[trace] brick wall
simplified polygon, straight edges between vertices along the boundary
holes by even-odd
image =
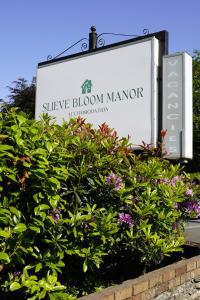
[[[100,292],[95,293],[79,298],[81,300],[148,300],[152,299],[158,295],[168,290],[178,286],[200,275],[200,255],[181,261],[160,269],[148,273],[135,279],[126,281],[119,285],[111,287],[105,289]]]

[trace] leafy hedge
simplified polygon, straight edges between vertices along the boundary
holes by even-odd
[[[189,216],[196,217],[200,212],[198,201],[198,186],[191,180],[189,175],[183,173],[179,165],[172,165],[166,160],[154,156],[157,152],[148,148],[149,154],[135,155],[127,139],[119,139],[116,132],[104,123],[95,130],[81,118],[71,120],[61,126],[57,125],[46,115],[39,121],[29,120],[24,113],[14,110],[0,114],[0,182],[0,265],[1,299],[58,299],[72,299],[93,291],[97,288],[112,283],[111,272],[126,256],[132,259],[131,269],[139,262],[144,266],[158,263],[166,256],[176,251],[180,251],[183,244],[183,220]]]

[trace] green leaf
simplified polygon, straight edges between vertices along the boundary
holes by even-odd
[[[47,284],[43,286],[42,285],[43,289],[40,293],[38,299],[42,299],[45,298],[47,291],[46,290],[50,289],[50,288]]]
[[[13,154],[9,152],[1,152],[0,154],[0,158],[1,157],[7,156],[13,158]],[[1,151],[1,150],[0,149],[0,151]]]
[[[17,182],[16,176],[13,174],[8,174],[5,176],[12,180],[16,182]]]
[[[40,228],[35,226],[31,226],[33,225],[29,226],[29,227],[31,230],[37,232],[35,233],[40,233]]]
[[[17,118],[19,121],[20,125],[25,122],[26,122],[26,118],[23,116],[19,114],[18,114]]]
[[[42,205],[37,205],[39,206],[35,207],[34,211],[36,216],[37,215],[40,215],[41,213],[41,211],[46,210],[47,210],[51,207],[45,204],[40,204]]]
[[[22,265],[26,264],[25,263],[24,257],[23,259],[21,256],[17,256],[16,258],[16,262],[17,262]]]
[[[9,208],[11,212],[19,218],[21,218],[21,212],[13,206],[10,206]]]
[[[8,135],[0,134],[0,140],[3,140],[8,137]]]
[[[10,291],[14,291],[20,289],[21,287],[21,285],[17,282],[13,282],[10,286]]]
[[[44,156],[42,155],[46,156],[47,153],[45,149],[39,148],[38,147],[35,151],[35,154],[41,155]]]
[[[88,179],[89,183],[93,186],[95,185],[95,183],[93,179],[89,178]]]
[[[50,142],[46,142],[46,146],[47,150],[51,153],[53,149],[53,147],[51,143]]]
[[[17,217],[16,216],[15,214],[13,217],[13,221],[15,225],[16,224],[20,222],[19,221]]]
[[[66,286],[63,285],[59,285],[54,287],[53,286],[52,291],[57,291],[66,289]],[[56,299],[57,299],[57,298],[56,297]],[[64,298],[63,297],[63,299],[64,299]],[[67,299],[68,299],[68,298],[67,297]]]
[[[0,261],[1,261],[7,264],[8,263],[10,262],[10,259],[7,253],[3,252],[0,252]]]
[[[76,239],[77,235],[77,231],[75,226],[73,229],[74,236]]]
[[[35,268],[35,272],[37,273],[38,272],[42,269],[42,264],[40,263],[38,263]]]
[[[77,192],[76,191],[74,192],[77,203],[81,204],[81,200]]]
[[[0,151],[13,150],[13,147],[9,145],[6,145],[0,144]]]
[[[86,259],[83,264],[83,271],[86,272],[87,272],[88,267],[86,261]]]
[[[15,136],[16,140],[16,142],[19,146],[23,145],[24,142],[25,141],[18,136]]]
[[[36,218],[33,218],[34,224],[40,227],[44,228],[44,223],[40,220]]]
[[[55,186],[57,187],[55,188],[60,188],[60,182],[55,178],[51,177],[50,179],[49,177],[49,181]]]
[[[26,230],[27,228],[25,224],[24,223],[20,223],[16,225],[13,230],[14,230],[14,232],[20,233]]]
[[[55,271],[54,274],[50,275],[48,273],[47,278],[47,280],[49,284],[54,285],[56,284],[57,280],[57,275]]]
[[[46,175],[46,171],[43,169],[37,169],[33,171],[35,174],[36,175],[39,177],[45,177],[43,175],[47,176]]]
[[[9,238],[10,234],[9,232],[5,231],[0,229],[0,236],[4,237],[5,238]]]
[[[40,212],[42,210],[47,210],[51,207],[50,206],[45,204],[41,204],[40,206],[39,204],[39,208]]]

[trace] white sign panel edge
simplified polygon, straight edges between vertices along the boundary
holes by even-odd
[[[151,143],[153,147],[156,147],[157,146],[158,138],[158,80],[159,60],[159,43],[157,39],[153,37],[152,42],[152,54],[153,52],[152,59],[152,104],[152,112],[151,116],[152,120],[152,134]]]
[[[193,106],[192,85],[192,57],[186,53],[183,53],[183,86],[184,112],[183,110],[184,116],[183,138],[182,141],[183,143],[182,148],[182,152],[183,158],[193,159]]]

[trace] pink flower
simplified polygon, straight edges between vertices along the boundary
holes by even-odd
[[[115,190],[118,191],[120,188],[121,190],[122,184],[122,179],[116,175],[115,175],[112,171],[110,175],[106,177],[106,180],[107,184],[112,185],[114,185]]]
[[[15,277],[19,276],[18,277],[20,276],[22,272],[20,271],[14,271],[13,274],[14,278]]]
[[[188,189],[187,191],[186,189],[185,196],[193,196],[193,190],[192,189]]]
[[[124,224],[130,225],[128,226],[131,227],[133,226],[133,223],[131,215],[127,213],[119,213],[118,218],[119,223]]]
[[[179,206],[177,202],[174,202],[174,208],[177,209],[179,208]]]
[[[167,184],[172,186],[176,186],[176,183],[182,180],[183,179],[179,176],[176,176],[171,179],[166,178],[162,178],[160,179],[160,183]]]
[[[183,203],[183,207],[187,210],[185,211],[192,212],[193,212],[197,214],[198,217],[200,214],[200,207],[199,205],[196,201],[188,200],[187,201]]]
[[[60,219],[60,214],[61,210],[60,209],[56,209],[50,213],[50,215],[56,224],[57,222],[58,224],[58,222]]]
[[[179,222],[175,222],[172,227],[174,231],[175,230],[177,229],[179,224],[177,223]]]

